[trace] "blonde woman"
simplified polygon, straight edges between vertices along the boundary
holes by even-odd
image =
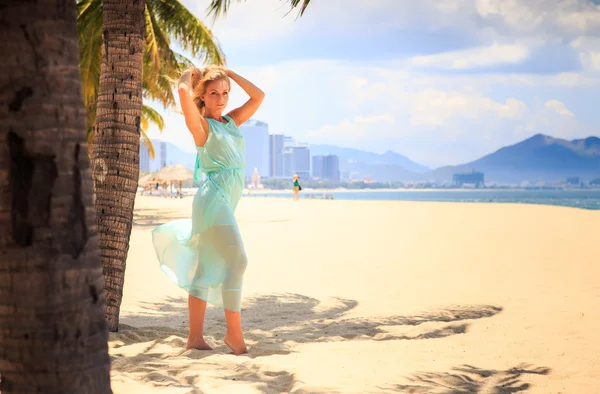
[[[227,327],[224,341],[236,355],[247,352],[241,325],[241,294],[243,277],[247,264],[246,253],[234,213],[243,189],[245,161],[244,140],[239,127],[255,113],[263,101],[264,93],[252,83],[230,70],[220,67],[210,66],[203,69],[191,68],[183,73],[178,82],[178,92],[186,124],[195,142],[197,155],[194,177],[200,186],[193,200],[191,219],[183,219],[166,223],[153,230],[153,242],[161,267],[171,280],[188,292],[189,324],[188,348],[211,350],[202,335],[207,302],[224,308]],[[237,83],[250,97],[243,105],[223,115],[229,99],[230,79]]]
[[[298,200],[299,198],[299,191],[303,190],[302,189],[301,186],[299,182],[299,176],[296,174],[294,174],[292,179],[293,181],[293,198],[294,200]]]

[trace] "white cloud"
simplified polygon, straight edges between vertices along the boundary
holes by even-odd
[[[583,54],[584,58],[582,62],[587,69],[597,72],[600,72],[600,51],[590,51],[590,52],[584,55]]]
[[[475,0],[477,12],[485,21],[499,30],[519,34],[534,34],[547,39],[584,34],[600,34],[600,6],[594,4],[588,0],[566,0],[562,1],[534,0]]]
[[[529,52],[528,47],[522,44],[499,44],[495,42],[490,46],[431,55],[413,57],[410,61],[411,65],[424,68],[432,68],[461,70],[504,64],[517,64],[527,59]]]
[[[571,42],[570,45],[579,51],[580,59],[583,69],[587,72],[600,74],[600,37],[581,36]]]
[[[303,17],[296,19],[297,9],[284,17],[290,11],[289,2],[278,0],[249,0],[240,2],[234,0],[225,18],[221,18],[215,23],[214,30],[221,41],[236,43],[265,43],[271,39],[278,39],[300,30],[304,33],[327,29],[338,31],[353,31],[367,26],[371,32],[392,29],[417,29],[425,31],[433,31],[446,28],[486,36],[493,39],[521,36],[537,37],[543,40],[562,38],[566,36],[591,35],[600,35],[600,7],[587,0],[377,0],[358,0],[312,1]],[[185,4],[204,20],[209,0],[184,0]]]
[[[514,0],[475,0],[476,8],[479,14],[485,19],[496,17],[501,19],[504,24],[512,28],[532,30],[538,28],[542,23],[544,19],[544,14],[534,12],[534,7],[525,5],[524,1]],[[528,1],[535,3],[533,0]]]
[[[573,117],[575,115],[570,111],[569,111],[564,103],[558,100],[554,99],[547,101],[544,105],[545,108],[552,110],[561,115]]]
[[[582,32],[592,34],[597,34],[600,29],[600,6],[591,4],[588,0],[588,2],[572,2],[577,8],[572,7],[564,12],[557,13],[557,23],[558,25],[575,32]]]
[[[373,116],[360,116],[360,115],[356,117],[356,121],[359,123],[376,123],[382,121],[390,123],[393,123],[394,119],[392,115],[388,114],[383,114],[385,115]]]
[[[578,89],[582,86],[582,77],[579,73],[542,76],[511,74],[474,74],[448,75],[417,72],[398,68],[399,61],[369,66],[364,64],[329,60],[304,60],[278,63],[263,67],[243,67],[235,70],[262,88],[268,95],[255,117],[269,123],[269,132],[289,135],[301,141],[313,143],[329,143],[382,152],[388,149],[411,155],[414,160],[432,164],[436,154],[424,148],[424,139],[436,141],[441,145],[434,150],[440,157],[475,158],[503,145],[514,143],[538,132],[563,137],[578,137],[594,134],[582,125],[560,94],[573,85]],[[174,142],[183,147],[192,143],[181,115],[170,114],[167,120],[167,127],[161,138]],[[240,105],[248,98],[234,83],[229,109]],[[535,102],[534,95],[539,88],[553,95],[543,101]],[[593,100],[598,95],[596,90],[588,89],[583,92]],[[467,142],[473,145],[465,148]],[[505,93],[497,93],[497,88]]]
[[[410,124],[414,126],[437,126],[450,128],[458,121],[465,119],[476,121],[489,117],[493,120],[510,119],[520,119],[527,110],[527,106],[522,101],[509,97],[504,103],[495,101],[478,93],[447,92],[435,89],[429,88],[407,97],[407,102],[411,104],[411,111]]]
[[[332,126],[329,124],[314,130],[310,130],[304,133],[304,135],[314,141],[323,142],[337,142],[341,141],[362,142],[377,139],[384,139],[398,137],[394,124],[394,118],[390,113],[380,115],[368,116],[358,115],[352,120],[345,119]]]
[[[583,72],[565,72],[554,75],[535,77],[537,81],[536,86],[553,86],[576,87],[593,87],[600,86],[600,77]]]
[[[574,114],[568,110],[564,103],[556,99],[552,99],[543,104],[539,103],[527,114],[525,121],[517,125],[513,131],[513,135],[519,139],[525,138],[537,133],[541,133],[558,138],[570,139],[586,137],[594,134],[594,129],[580,122]]]
[[[284,17],[289,8],[282,6],[282,2],[275,0],[253,0],[241,2],[233,2],[225,17],[220,17],[214,24],[213,31],[220,41],[226,44],[234,43],[240,45],[255,43],[266,42],[273,38],[291,34],[298,29],[298,24],[295,23],[293,17]],[[206,8],[204,4],[201,8],[203,12]],[[200,4],[208,2],[199,2],[198,8],[200,8]]]
[[[411,20],[410,14],[401,13],[403,0],[355,0],[331,1],[316,1],[311,3],[302,17],[297,18],[299,8],[292,10],[288,1],[276,0],[251,0],[239,2],[232,0],[231,5],[226,15],[217,19],[212,28],[219,40],[230,45],[260,44],[265,45],[272,40],[276,40],[289,36],[298,31],[305,33],[318,31],[324,28],[333,29],[337,31],[346,31],[353,30],[360,25],[368,24],[370,30],[377,29],[384,30],[395,26],[399,23],[404,24]],[[199,17],[204,20],[208,20],[204,14],[211,0],[183,0],[184,4]]]

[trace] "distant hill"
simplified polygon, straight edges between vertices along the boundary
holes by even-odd
[[[195,166],[196,160],[196,153],[184,151],[178,148],[175,144],[167,143],[167,164],[181,164],[188,168],[193,170]]]
[[[600,176],[600,137],[591,137],[569,141],[548,136],[542,134],[538,134],[519,143],[502,148],[477,160],[457,166],[447,166],[439,168],[422,175],[426,179],[440,181],[451,181],[453,173],[475,170],[484,172],[486,181],[517,183],[523,181],[535,182],[540,180],[549,181],[563,180],[570,176],[578,176],[584,179],[592,179]]]
[[[188,168],[193,170],[195,165],[196,155],[195,153],[183,151],[175,144],[168,142],[166,144],[166,165],[175,164],[181,164]],[[161,149],[160,140],[154,139],[152,140],[156,154],[155,158],[150,160],[150,171],[158,171],[161,167]]]
[[[431,170],[427,167],[417,163],[398,153],[389,150],[382,154],[375,153],[351,148],[344,148],[331,145],[310,144],[311,155],[321,155],[332,154],[337,155],[340,159],[340,171],[354,170],[360,172],[368,172],[367,167],[376,174],[381,171],[385,172],[392,168],[397,168],[401,172],[403,170],[416,173],[423,173]]]

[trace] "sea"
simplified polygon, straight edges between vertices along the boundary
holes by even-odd
[[[417,190],[372,191],[365,190],[355,191],[346,190],[322,191],[316,190],[304,190],[300,192],[300,198],[330,199],[337,200],[381,200],[404,201],[451,202],[536,204],[562,206],[593,210],[600,210],[600,189],[472,189],[450,190],[435,189]],[[258,197],[291,198],[293,193],[284,191],[278,192],[262,192],[258,190],[252,190],[243,197]]]

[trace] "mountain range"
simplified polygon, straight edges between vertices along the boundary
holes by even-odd
[[[594,136],[570,141],[541,134],[537,134],[516,144],[503,147],[474,161],[454,166],[445,166],[432,169],[413,161],[399,153],[388,151],[382,154],[330,145],[310,144],[311,155],[335,154],[339,157],[340,172],[349,174],[355,179],[369,178],[375,181],[387,182],[392,181],[451,181],[453,173],[469,172],[473,170],[483,172],[486,182],[511,183],[563,180],[567,177],[578,176],[582,179],[594,179],[600,177],[600,138]],[[183,151],[173,144],[167,142],[167,164],[180,163],[193,169],[196,154]]]
[[[389,151],[383,154],[378,154],[323,145],[312,145],[310,150],[321,154],[327,152],[340,156],[340,171],[348,171],[358,177],[367,176],[376,181],[452,181],[452,174],[475,171],[484,172],[486,182],[511,183],[563,180],[567,177],[578,176],[583,179],[592,179],[600,177],[600,138],[592,136],[584,139],[564,140],[541,134],[537,134],[519,143],[501,148],[476,160],[455,166],[447,166],[431,169],[414,162],[400,154]]]
[[[426,173],[427,179],[438,181],[451,179],[453,173],[475,170],[485,173],[486,182],[515,183],[526,181],[532,182],[565,180],[566,177],[577,176],[583,179],[592,179],[600,177],[600,137],[590,137],[583,139],[567,140],[555,138],[541,134],[537,134],[516,144],[501,148],[494,152],[471,162],[456,166],[445,166]]]

